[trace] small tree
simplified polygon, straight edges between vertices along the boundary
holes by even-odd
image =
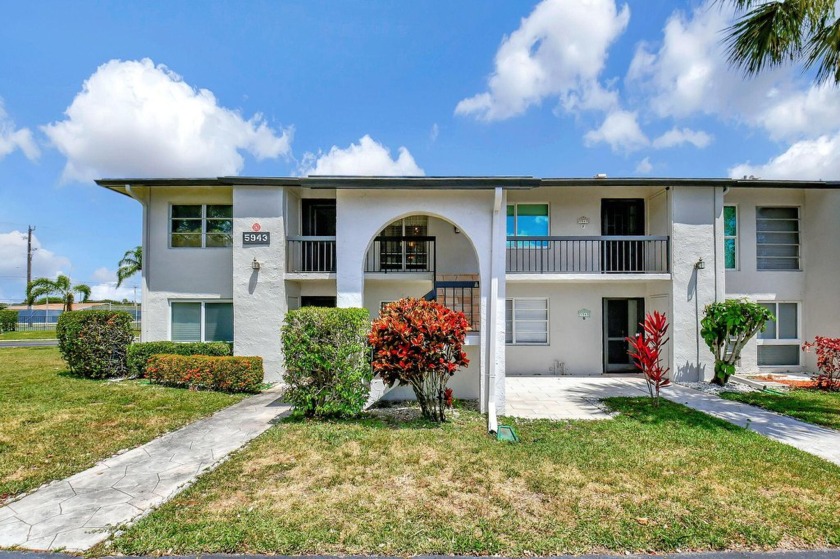
[[[120,287],[125,280],[137,273],[142,271],[142,246],[137,246],[133,249],[126,251],[123,257],[118,263],[117,278],[118,278],[117,287]]]
[[[469,362],[463,348],[469,325],[464,313],[454,311],[434,301],[406,298],[390,304],[381,310],[379,318],[373,323],[369,338],[373,351],[372,367],[389,387],[396,383],[411,385],[425,418],[437,422],[445,421],[447,382],[459,367],[467,366]]]
[[[40,297],[52,295],[58,295],[63,304],[63,310],[66,312],[72,311],[75,298],[74,292],[82,295],[82,302],[87,302],[90,297],[91,291],[90,287],[85,284],[80,284],[72,285],[69,277],[65,275],[58,275],[54,281],[47,278],[38,278],[29,283],[27,287],[27,300],[30,305],[31,303]]]
[[[670,384],[670,380],[667,376],[670,369],[663,366],[661,360],[663,347],[669,340],[665,337],[669,326],[665,315],[656,311],[652,314],[646,314],[645,321],[641,324],[643,331],[632,338],[626,338],[631,347],[629,354],[636,366],[644,374],[654,405],[658,407],[661,388]]]
[[[735,363],[739,360],[742,349],[755,334],[763,330],[767,321],[776,318],[767,308],[757,303],[746,300],[728,300],[707,305],[704,311],[704,317],[701,322],[701,335],[714,355],[715,359],[713,383],[724,387],[735,371]]]

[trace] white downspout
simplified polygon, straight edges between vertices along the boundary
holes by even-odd
[[[494,208],[491,223],[491,238],[490,271],[491,282],[490,289],[490,298],[488,302],[488,357],[487,361],[488,383],[488,404],[487,409],[488,413],[487,424],[488,432],[495,434],[498,430],[496,411],[496,354],[497,322],[498,307],[497,302],[499,289],[497,276],[495,272],[495,245],[496,231],[503,198],[503,191],[501,187],[495,187]]]

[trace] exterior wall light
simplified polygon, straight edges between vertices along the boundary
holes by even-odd
[[[591,311],[588,309],[584,308],[579,310],[577,314],[582,320],[586,320],[586,319],[591,317]]]
[[[256,258],[254,258],[251,264],[251,268],[256,271],[260,270],[261,266],[260,262],[257,261]]]
[[[585,228],[586,226],[589,222],[589,218],[585,216],[582,216],[578,218],[577,223],[582,227],[580,228]]]
[[[461,232],[461,231],[458,226],[454,226],[454,233],[456,234],[460,234]]]
[[[705,269],[705,263],[702,257],[695,263],[694,268],[697,270],[701,270]]]

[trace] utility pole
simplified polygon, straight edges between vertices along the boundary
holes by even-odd
[[[27,243],[27,282],[26,287],[27,303],[29,319],[29,326],[32,326],[32,311],[31,302],[28,296],[29,292],[29,287],[32,280],[32,260],[33,256],[32,241],[32,234],[36,227],[28,226]]]

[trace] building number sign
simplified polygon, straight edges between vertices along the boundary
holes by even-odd
[[[247,232],[243,232],[243,246],[247,246],[270,245],[270,232],[249,232],[245,231]]]

